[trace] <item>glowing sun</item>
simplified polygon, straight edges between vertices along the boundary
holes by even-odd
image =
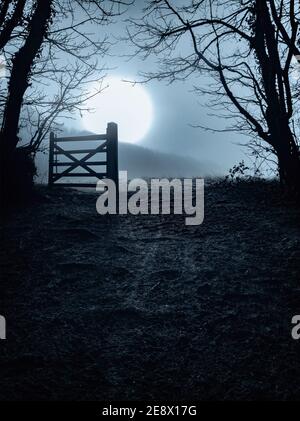
[[[83,117],[83,124],[86,130],[96,133],[105,133],[107,122],[115,122],[118,124],[119,136],[119,140],[123,142],[136,143],[142,139],[147,133],[151,126],[153,118],[153,107],[150,95],[144,87],[140,85],[135,85],[122,81],[121,78],[114,77],[105,80],[104,85],[105,88],[102,93],[88,100],[87,107],[94,111],[85,113]],[[90,91],[93,92],[93,86]]]

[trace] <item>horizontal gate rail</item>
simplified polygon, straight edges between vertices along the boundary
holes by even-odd
[[[104,134],[102,135],[89,135],[85,136],[69,137],[65,137],[57,138],[56,142],[66,142],[87,141],[91,141],[106,140],[107,136],[108,135]]]
[[[55,185],[61,187],[80,187],[89,188],[93,188],[95,187],[95,183],[59,183]]]
[[[106,165],[107,163],[106,159],[105,161],[90,161],[87,163],[91,166],[93,166]],[[68,162],[59,162],[55,163],[55,166],[68,166],[73,163],[70,161]]]
[[[81,154],[90,153],[94,151],[94,149],[81,149],[77,150],[63,150],[62,152],[58,151],[54,151],[54,154],[58,155],[65,154],[65,152],[73,154]],[[103,151],[106,150],[106,145],[103,149]],[[96,153],[98,153],[97,151]]]
[[[66,186],[79,187],[95,187],[98,180],[105,178],[109,178],[115,181],[117,188],[119,184],[118,175],[118,135],[117,124],[113,123],[108,123],[107,127],[106,134],[81,136],[75,137],[64,137],[58,138],[52,132],[50,135],[49,160],[49,170],[48,183],[50,187],[55,185],[66,187]],[[96,178],[97,182],[91,183],[75,181],[71,183],[62,181],[65,178],[73,178]],[[64,149],[60,142],[72,142],[78,144],[78,149]],[[81,143],[86,141],[98,143],[94,149],[88,148],[84,148],[80,149]],[[94,157],[98,154],[106,154],[105,158],[98,157]],[[59,157],[68,159],[70,161],[58,160]],[[73,171],[81,168],[84,172]],[[73,155],[85,155],[82,157],[76,157]],[[105,170],[102,166],[106,166],[106,172]],[[102,167],[97,169],[96,167]]]
[[[97,172],[99,173],[95,173],[95,175],[91,173],[73,173],[65,175],[63,176],[66,177],[89,177],[104,178],[102,177],[106,176],[106,172],[100,172],[102,173]]]

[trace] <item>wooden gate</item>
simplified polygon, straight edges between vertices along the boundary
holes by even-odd
[[[56,137],[52,132],[50,136],[49,161],[49,173],[48,182],[49,186],[56,185],[66,187],[95,187],[98,180],[105,178],[111,179],[115,181],[117,188],[119,184],[118,175],[118,128],[116,123],[108,123],[107,127],[106,134],[71,137]],[[82,178],[94,178],[93,182],[80,182],[76,180],[72,182],[67,182],[61,179],[68,179],[71,178],[75,179]],[[66,149],[62,146],[65,142],[76,144],[75,149]],[[96,144],[94,148],[85,148],[86,142],[92,142]]]

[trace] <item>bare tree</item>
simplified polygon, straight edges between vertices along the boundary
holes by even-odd
[[[6,83],[1,79],[0,114],[2,122],[0,131],[1,173],[1,186],[4,186],[14,159],[14,152],[20,143],[19,128],[25,124],[30,129],[31,138],[25,149],[29,153],[35,152],[51,127],[57,127],[57,118],[67,112],[69,117],[82,110],[87,99],[101,91],[101,80],[103,76],[103,66],[98,66],[98,60],[104,56],[109,47],[109,43],[101,29],[115,16],[119,15],[125,5],[132,4],[131,0],[19,0],[11,2],[4,1],[0,6],[0,52],[6,56],[8,75]],[[88,82],[99,81],[99,88],[97,92],[89,93],[86,88]]]
[[[102,92],[102,76],[95,77],[96,68],[92,66],[86,66],[79,62],[75,62],[73,65],[65,67],[63,72],[54,72],[51,75],[51,89],[54,93],[43,93],[38,90],[34,95],[31,91],[31,99],[28,99],[24,104],[19,123],[20,132],[25,132],[24,138],[21,143],[22,147],[27,149],[33,156],[39,151],[43,151],[48,147],[48,143],[43,145],[44,140],[50,131],[57,132],[63,130],[63,125],[62,120],[73,120],[84,112],[92,111],[87,108],[86,104],[88,100]],[[89,88],[94,84],[94,89]]]
[[[10,0],[4,0],[0,6],[0,50],[2,50],[12,38],[13,32],[23,21],[24,15],[24,11],[26,0],[15,0],[11,2]]]
[[[229,128],[251,136],[250,145],[261,154],[261,149],[268,153],[274,153],[277,157],[281,181],[294,191],[300,192],[299,129],[299,98],[300,78],[293,80],[293,60],[300,57],[299,33],[300,13],[299,1],[272,0],[188,0],[183,2],[174,0],[154,0],[148,1],[143,17],[137,20],[131,20],[128,31],[130,38],[137,48],[137,52],[148,56],[152,54],[160,55],[160,66],[156,72],[145,74],[146,80],[154,78],[171,80],[184,79],[195,73],[208,74],[212,81],[209,86],[197,86],[196,91],[212,96],[211,106],[216,107],[220,116],[220,106],[231,114],[233,125]]]
[[[6,160],[10,157],[18,142],[18,127],[22,104],[25,92],[29,85],[29,76],[35,59],[38,54],[46,34],[53,9],[52,1],[47,1],[37,0],[28,28],[28,34],[24,43],[14,56],[12,63],[12,68],[8,88],[8,94],[3,114],[2,126],[0,133],[0,140],[1,150]]]

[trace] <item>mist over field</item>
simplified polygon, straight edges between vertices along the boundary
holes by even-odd
[[[192,177],[214,177],[224,175],[228,173],[228,169],[212,161],[207,160],[201,161],[198,157],[192,158],[183,154],[167,153],[137,144],[132,144],[119,142],[119,171],[128,171],[128,178],[144,178],[154,177],[158,178],[165,177],[171,178]],[[37,182],[42,183],[47,183],[48,165],[48,156],[47,151],[44,153],[39,153],[36,160],[37,168]],[[89,133],[75,130],[70,130],[64,135],[68,136],[73,135],[78,136]],[[76,143],[70,142],[68,146],[69,149],[74,149]],[[93,143],[85,142],[87,147],[91,148],[95,147]],[[64,157],[60,160],[68,161],[68,158]]]

